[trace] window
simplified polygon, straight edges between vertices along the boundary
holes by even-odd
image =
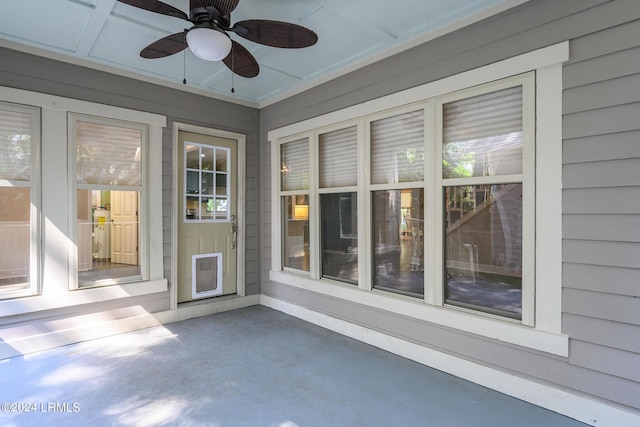
[[[319,167],[320,208],[321,260],[321,276],[351,284],[358,284],[358,267],[359,263],[358,254],[358,208],[357,191],[358,176],[357,125],[324,131],[318,135]]]
[[[38,183],[39,115],[38,109],[0,103],[0,298],[8,298],[36,293],[38,289],[38,252],[39,242],[37,238],[38,222]]]
[[[286,221],[292,217],[293,208],[281,201],[301,194],[304,204],[310,202],[304,248],[306,268],[290,269],[286,256],[272,259],[271,280],[473,333],[561,355],[568,354],[568,338],[561,333],[561,164],[557,152],[561,144],[561,96],[562,62],[568,59],[568,43],[563,43],[379,99],[269,132],[279,163],[273,166],[281,176],[280,185],[273,188],[273,215]],[[291,143],[302,139],[294,135],[306,135],[294,162],[310,175],[296,193],[281,174],[289,172]],[[286,227],[273,220],[273,248],[288,248]],[[546,227],[536,229],[536,216],[544,215]],[[350,237],[354,244],[343,244]],[[357,165],[356,173],[348,165]],[[351,139],[339,138],[350,133]]]
[[[75,172],[77,221],[75,225],[77,254],[77,273],[79,286],[102,285],[142,279],[143,274],[140,249],[145,237],[143,202],[146,196],[143,175],[144,163],[147,147],[147,127],[129,123],[74,115],[72,121],[75,139]]]
[[[523,321],[523,302],[531,317],[532,301],[523,301],[523,290],[534,286],[529,276],[523,274],[533,262],[523,258],[524,248],[533,246],[533,226],[525,226],[525,222],[533,215],[533,190],[534,172],[531,163],[533,156],[533,118],[526,115],[534,110],[525,106],[533,101],[532,89],[533,75],[521,77],[487,85],[442,98],[436,101],[442,138],[438,147],[442,154],[441,184],[443,209],[443,269],[444,303]]]
[[[230,213],[228,199],[230,192],[229,166],[230,162],[230,149],[222,147],[215,147],[188,142],[185,146],[185,183],[186,187],[184,204],[185,222],[228,220]]]
[[[310,271],[309,232],[309,160],[309,142],[308,137],[282,144],[280,155],[280,171],[282,194],[282,210],[285,214],[283,218],[283,229],[284,251],[283,258],[285,267],[306,271]]]
[[[372,283],[373,288],[420,298],[424,298],[424,193],[425,161],[425,110],[422,108],[398,114],[394,113],[369,121],[369,129],[371,153],[371,186],[372,258],[373,262]]]

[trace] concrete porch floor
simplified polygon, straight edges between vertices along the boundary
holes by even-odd
[[[247,308],[54,349],[0,361],[0,403],[15,403],[12,408],[3,404],[0,426],[271,426],[275,427],[340,426],[407,426],[577,427],[585,424],[394,355],[262,306]]]

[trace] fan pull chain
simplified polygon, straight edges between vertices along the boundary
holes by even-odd
[[[186,74],[186,49],[184,49],[183,52],[183,84],[187,85]]]
[[[234,64],[235,60],[234,47],[232,43],[232,48],[231,52],[232,58],[231,60],[232,64],[231,71],[232,69],[232,82],[231,93],[233,94],[235,93],[234,84],[234,77],[235,73]]]

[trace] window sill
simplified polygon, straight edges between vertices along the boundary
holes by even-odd
[[[282,272],[270,271],[270,280],[313,292],[341,299],[355,303],[432,323],[485,337],[491,339],[532,349],[568,358],[568,336],[526,326],[514,322],[508,319],[504,320],[447,307],[440,307],[429,305],[421,301],[402,296],[380,292],[366,291],[353,286],[320,280],[314,280],[303,274],[291,272]]]
[[[97,302],[101,302],[168,291],[168,283],[166,279],[160,279],[142,282],[135,282],[118,285],[81,289],[69,291],[62,294],[44,294],[21,298],[0,301],[0,317],[11,316],[61,308]]]

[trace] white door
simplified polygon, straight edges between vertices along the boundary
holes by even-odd
[[[132,191],[111,191],[111,262],[116,263],[132,265],[138,265],[138,192]]]
[[[180,166],[178,174],[178,198],[179,202],[177,275],[178,303],[212,296],[234,294],[237,290],[237,141],[232,139],[180,131],[178,137],[178,161]]]

